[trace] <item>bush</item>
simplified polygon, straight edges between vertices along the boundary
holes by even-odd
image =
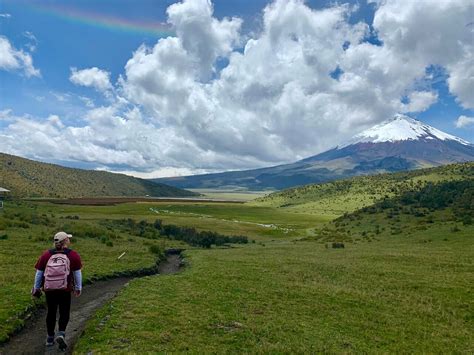
[[[164,259],[164,256],[163,249],[157,245],[150,245],[149,248],[150,253],[151,253],[157,256],[159,260],[160,259]]]
[[[463,225],[470,225],[472,224],[472,220],[471,216],[467,215],[465,215],[462,219]]]
[[[450,228],[450,231],[453,232],[459,232],[461,230],[456,224],[455,226]]]
[[[132,219],[128,218],[129,219],[115,220],[109,220],[102,223],[104,225],[108,228],[119,228],[122,232],[141,237],[154,240],[159,239],[160,236],[170,239],[183,241],[193,246],[209,248],[213,245],[219,246],[230,243],[239,243],[243,244],[248,243],[248,238],[245,236],[227,236],[211,231],[204,231],[198,232],[195,228],[187,227],[182,227],[174,225],[163,225],[161,220],[157,219],[152,224],[144,220],[137,223]]]

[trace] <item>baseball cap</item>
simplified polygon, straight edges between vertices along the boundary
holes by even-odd
[[[60,242],[67,238],[72,238],[72,235],[70,234],[68,234],[62,231],[60,231],[54,235],[54,241],[56,242]]]

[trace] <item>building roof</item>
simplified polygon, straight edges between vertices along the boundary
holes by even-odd
[[[9,192],[11,191],[4,188],[0,187],[0,192]]]

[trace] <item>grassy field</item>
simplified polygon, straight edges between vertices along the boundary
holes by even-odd
[[[72,248],[80,253],[84,263],[84,277],[86,281],[124,271],[135,270],[152,267],[157,260],[157,255],[149,250],[152,245],[160,247],[173,246],[180,243],[169,241],[156,241],[114,233],[107,237],[107,232],[98,226],[99,219],[91,220],[84,219],[76,220],[68,219],[61,213],[62,209],[55,205],[7,202],[4,209],[0,213],[0,342],[4,341],[8,334],[22,325],[24,316],[35,303],[31,298],[30,293],[34,277],[34,264],[43,251],[52,247],[52,236],[59,230],[79,230],[88,227],[97,229],[103,235],[102,239],[93,237],[87,238],[73,238]],[[117,261],[118,256],[126,251],[126,256]]]
[[[249,206],[245,204],[193,202],[186,203],[178,202],[141,202],[121,204],[114,206],[79,206],[69,205],[53,206],[60,216],[79,215],[84,219],[93,221],[105,218],[125,218],[143,219],[151,222],[156,219],[160,219],[165,223],[170,223],[182,226],[193,226],[200,230],[214,230],[226,234],[243,234],[257,240],[265,240],[269,237],[287,236],[291,238],[306,236],[309,230],[330,220],[330,217],[300,213],[296,215],[288,211],[276,209],[271,207]],[[50,205],[42,204],[46,207]]]
[[[125,234],[118,231],[109,231],[102,225],[105,220],[131,218],[137,222],[143,220],[151,223],[157,219],[169,224],[195,227],[199,230],[211,230],[230,235],[246,235],[258,241],[267,240],[271,237],[285,236],[292,238],[306,235],[306,231],[324,223],[328,219],[311,216],[300,216],[290,219],[285,212],[280,212],[270,208],[253,207],[248,208],[240,204],[224,203],[220,204],[204,203],[152,202],[119,204],[115,206],[91,206],[57,205],[45,202],[16,203],[7,201],[4,208],[0,213],[0,341],[4,341],[9,333],[23,324],[23,316],[34,303],[29,295],[34,275],[34,265],[41,252],[51,247],[52,235],[59,230],[65,230],[74,234],[75,230],[91,229],[101,235],[111,235],[106,238],[74,238],[72,247],[80,253],[84,261],[84,276],[85,280],[128,270],[135,270],[153,266],[157,258],[149,249],[153,244],[163,249],[170,247],[189,247],[182,243],[165,239],[151,240]],[[125,250],[126,256],[117,261],[117,257]]]
[[[150,276],[135,280],[91,320],[77,347],[77,353],[207,352],[224,353],[352,352],[473,353],[474,303],[472,297],[474,290],[474,225],[467,219],[454,213],[454,207],[428,208],[411,203],[403,206],[370,208],[347,214],[319,206],[322,213],[268,205],[194,202],[142,202],[105,206],[56,205],[44,202],[35,202],[17,207],[7,205],[7,211],[18,209],[14,224],[7,226],[5,218],[0,218],[0,270],[4,276],[0,280],[0,324],[5,324],[1,329],[3,335],[21,322],[19,315],[31,302],[28,293],[32,281],[34,261],[41,250],[49,246],[49,236],[60,226],[74,230],[85,225],[101,228],[114,225],[111,220],[130,219],[152,223],[159,218],[163,223],[194,227],[199,230],[211,230],[224,234],[246,235],[256,242],[224,248],[203,249],[187,247],[185,252],[186,268],[177,276]],[[75,247],[85,259],[85,274],[91,276],[100,271],[105,274],[118,270],[148,266],[157,257],[148,250],[153,243],[164,248],[178,241],[144,239],[108,229],[107,239],[78,238]],[[19,247],[22,260],[9,276],[13,261],[8,251]],[[115,258],[124,249],[135,253],[122,266]],[[89,249],[106,250],[104,260],[93,259]],[[333,241],[344,241],[345,249],[334,249],[326,246]],[[337,200],[341,190],[332,188],[333,196],[326,192],[327,201]],[[470,195],[463,193],[463,199],[469,203]],[[135,249],[137,239],[144,248]],[[467,206],[462,213],[473,213]],[[447,180],[457,180],[448,174]],[[436,189],[430,195],[439,195]]]
[[[294,218],[307,227],[313,224],[313,228],[299,228],[297,233],[278,233],[270,237],[262,235],[258,243],[226,249],[191,250],[185,253],[188,266],[181,274],[170,277],[150,277],[133,282],[91,321],[77,348],[79,353],[177,352],[210,353],[260,352],[265,353],[361,352],[374,353],[473,353],[474,304],[472,298],[474,290],[474,227],[470,222],[462,222],[451,207],[433,209],[410,205],[387,209],[368,209],[340,217],[329,223],[310,222],[311,215],[322,218],[317,212],[297,213],[286,207],[260,206],[251,203],[235,208],[211,211],[208,207],[169,205],[170,217],[202,212],[226,220],[229,213],[241,220],[255,221],[272,216],[283,225],[290,225]],[[344,241],[345,249],[327,248],[330,241]],[[335,216],[334,210],[326,211],[320,205],[324,217],[320,222]],[[333,196],[327,193],[328,202],[340,195],[340,189],[333,189]],[[457,180],[450,174],[432,181]],[[427,177],[416,190],[422,189],[432,177]],[[407,191],[394,185],[394,191]],[[370,193],[361,197],[370,200]]]
[[[473,272],[472,229],[459,232],[447,242],[443,240],[448,230],[433,228],[429,231],[431,242],[425,243],[426,233],[411,237],[399,236],[369,243],[350,244],[344,249],[327,249],[319,243],[278,241],[223,250],[196,250],[185,252],[189,267],[179,275],[167,277],[150,277],[134,281],[90,323],[76,350],[80,353],[178,352],[207,353],[303,353],[326,352],[335,353],[356,352],[382,353],[386,352],[411,353],[471,353],[474,349],[472,296],[474,281]]]
[[[228,200],[243,201],[248,201],[268,195],[272,191],[256,191],[234,190],[228,190],[206,189],[188,189],[188,190],[202,195],[209,198]]]

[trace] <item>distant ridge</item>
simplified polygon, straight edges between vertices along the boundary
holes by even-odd
[[[402,195],[408,191],[418,191],[430,183],[435,183],[466,180],[474,181],[474,162],[465,162],[446,165],[437,167],[400,172],[379,174],[370,176],[357,176],[330,182],[295,187],[281,191],[275,192],[252,201],[248,204],[259,206],[284,208],[307,213],[332,213],[339,216],[347,212],[351,212],[370,205],[385,198],[390,198]]]
[[[195,196],[195,193],[166,185],[124,175],[100,171],[94,171],[62,167],[57,165],[39,162],[11,155],[0,153],[0,187],[10,190],[12,196],[21,197],[53,197],[60,198],[120,196],[134,196],[175,197]]]
[[[443,165],[460,162],[474,161],[474,146],[470,143],[457,137],[453,136],[405,115],[398,114],[391,118],[356,135],[347,142],[327,151],[294,163],[259,169],[211,174],[158,179],[152,180],[183,188],[245,188],[253,190],[276,189],[282,189],[300,185],[330,181],[353,176],[402,171]]]

